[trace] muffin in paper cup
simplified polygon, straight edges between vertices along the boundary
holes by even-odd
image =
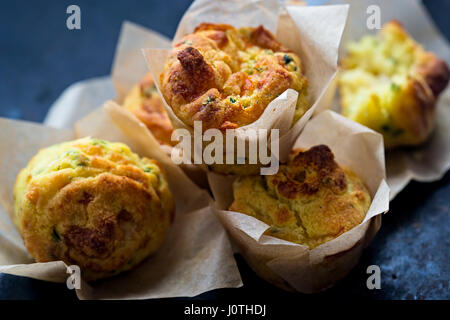
[[[363,250],[371,241],[381,225],[381,213],[387,212],[389,205],[389,189],[385,181],[384,149],[382,135],[330,111],[324,111],[308,122],[292,149],[307,149],[319,145],[324,145],[331,149],[338,166],[349,169],[362,181],[371,199],[369,208],[361,222],[333,239],[322,243],[311,249],[307,246],[268,235],[269,225],[247,214],[228,210],[233,201],[233,182],[240,177],[226,176],[210,172],[208,177],[215,200],[213,208],[238,249],[256,273],[270,283],[287,290],[293,290],[305,293],[311,293],[326,289],[342,278],[356,265]]]
[[[450,168],[450,136],[448,129],[450,125],[450,85],[437,98],[435,109],[436,115],[435,127],[429,138],[421,146],[399,148],[386,151],[386,166],[387,182],[391,190],[390,194],[391,200],[407,186],[411,180],[422,182],[431,182],[441,179]],[[381,9],[380,22],[380,27],[389,21],[396,20],[400,22],[415,41],[431,52],[450,65],[450,51],[448,42],[436,26],[421,1],[399,0],[395,1],[383,0],[330,0],[325,3],[334,5],[346,3],[350,4],[348,21],[342,37],[342,45],[340,49],[340,58],[345,57],[347,45],[369,34],[376,34],[378,30],[367,30],[366,25],[367,16],[366,11],[369,5],[376,5]],[[336,98],[335,108],[340,111],[340,103]]]
[[[36,263],[27,251],[19,234],[11,221],[14,209],[13,188],[17,175],[39,149],[78,138],[89,137],[126,144],[138,156],[156,160],[166,173],[167,181],[175,202],[176,209],[173,222],[159,250],[127,272],[103,280],[90,283],[84,282],[82,269],[80,287],[75,287],[77,295],[80,299],[141,299],[186,296],[194,296],[213,289],[227,287],[240,287],[242,283],[225,230],[216,219],[209,206],[212,199],[207,192],[194,184],[183,172],[180,167],[176,166],[162,149],[156,140],[150,138],[150,134],[146,127],[128,112],[114,102],[110,101],[100,108],[76,123],[74,130],[61,130],[21,121],[0,119],[1,144],[0,163],[0,241],[2,245],[0,249],[0,272],[49,281],[60,282],[72,281],[68,267],[63,261],[55,261]],[[73,162],[86,169],[83,156],[73,157]],[[78,200],[72,197],[68,196],[68,200]],[[109,189],[106,183],[104,189]]]
[[[179,25],[173,41],[174,45],[178,44],[184,36],[192,33],[196,27],[203,23],[218,24],[227,24],[236,28],[247,27],[258,28],[262,26],[274,35],[275,39],[284,47],[292,51],[301,61],[304,75],[308,82],[308,90],[306,99],[309,106],[307,110],[297,121],[293,121],[299,92],[289,88],[270,102],[257,120],[251,123],[231,130],[237,137],[237,142],[242,141],[249,143],[253,140],[259,142],[266,137],[248,137],[247,132],[253,129],[279,129],[281,161],[286,159],[293,144],[304,126],[314,112],[327,108],[335,88],[332,84],[337,70],[337,53],[347,14],[348,6],[320,6],[314,7],[292,6],[283,6],[277,0],[245,1],[221,1],[199,0],[193,3],[183,17]],[[143,50],[148,66],[162,98],[162,89],[161,77],[170,50],[154,47]],[[163,102],[175,128],[187,129],[192,134],[195,129],[181,120],[163,97]]]
[[[93,281],[114,276],[131,269],[157,251],[163,243],[173,220],[175,210],[173,198],[163,170],[156,160],[140,157],[134,153],[123,143],[113,143],[100,139],[87,137],[60,143],[41,149],[20,172],[17,176],[13,193],[15,212],[11,217],[23,240],[27,250],[37,262],[45,262],[61,260],[68,264],[78,265],[86,281]]]

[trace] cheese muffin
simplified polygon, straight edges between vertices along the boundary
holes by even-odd
[[[151,74],[146,74],[140,82],[129,93],[124,100],[123,105],[126,109],[135,115],[138,119],[144,123],[161,145],[174,145],[170,138],[173,131],[173,127],[168,115],[164,107],[163,102],[158,92],[154,81]]]
[[[29,252],[37,262],[61,260],[70,265],[74,264],[80,267],[83,279],[90,281],[115,275],[132,268],[158,249],[162,244],[174,216],[174,204],[165,175],[157,162],[146,158],[140,158],[122,143],[112,143],[97,139],[85,138],[59,144],[40,150],[37,154],[18,175],[14,188],[15,213],[12,219],[19,231]]]
[[[268,224],[269,228],[265,234],[299,244],[308,246],[312,249],[341,235],[359,224],[363,221],[371,202],[370,196],[366,188],[359,178],[350,170],[339,166],[334,159],[334,155],[326,145],[319,145],[306,150],[296,150],[292,153],[288,165],[281,165],[277,174],[270,176],[250,176],[240,177],[233,183],[233,190],[234,200],[229,209],[252,216]]]
[[[247,125],[257,120],[271,101],[290,88],[296,90],[299,94],[294,117],[294,122],[298,120],[309,107],[307,100],[307,92],[308,82],[303,74],[302,65],[299,57],[277,41],[272,34],[261,26],[256,28],[252,27],[237,28],[224,24],[201,23],[193,33],[182,38],[168,55],[161,77],[162,94],[176,115],[188,126],[193,126],[193,121],[202,121],[203,129],[216,128],[221,130],[232,129]]]
[[[342,70],[339,80],[342,114],[347,117],[383,134],[386,148],[390,148],[398,146],[420,144],[428,138],[434,127],[436,101],[439,95],[447,85],[450,73],[448,67],[444,61],[438,58],[432,53],[427,51],[410,37],[400,23],[392,21],[384,25],[380,33],[376,36],[366,36],[357,42],[351,43],[348,47],[348,54],[341,62]]]

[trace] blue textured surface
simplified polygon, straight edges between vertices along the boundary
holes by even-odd
[[[139,1],[133,0],[101,1],[26,1],[20,0],[0,3],[0,116],[42,122],[49,107],[66,87],[77,81],[109,74],[114,52],[122,21],[129,20],[158,31],[170,37],[174,34],[178,22],[190,1],[170,1],[170,6],[163,6],[161,1]],[[352,299],[359,298],[382,299],[450,299],[449,241],[450,173],[440,181],[428,184],[412,183],[392,202],[390,212],[383,217],[383,226],[372,243],[364,252],[359,264],[341,283],[326,292],[314,295],[304,295],[287,293],[269,285],[255,276],[242,259],[237,257],[244,282],[244,288],[216,290],[202,295],[195,299],[217,299],[221,300],[238,299],[242,304],[248,299],[263,299],[304,300],[330,298]],[[35,280],[0,274],[0,299],[75,299],[74,293],[61,284],[53,284]],[[446,36],[450,37],[450,23],[447,16],[450,11],[450,0],[424,1],[437,25]],[[70,31],[65,27],[66,15],[65,10],[69,4],[78,4],[82,11],[82,30]],[[366,267],[373,264],[379,265],[382,271],[381,290],[368,290],[366,286]]]

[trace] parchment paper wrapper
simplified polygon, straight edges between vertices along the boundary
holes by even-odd
[[[256,273],[266,280],[284,289],[310,293],[326,289],[345,276],[356,264],[362,252],[363,248],[367,246],[381,226],[381,213],[386,212],[389,206],[389,189],[385,181],[384,151],[382,135],[347,119],[331,111],[324,111],[308,122],[293,148],[308,148],[320,144],[326,144],[331,148],[338,163],[354,171],[362,180],[368,189],[372,199],[371,205],[362,223],[344,234],[311,250],[307,247],[269,236],[263,235],[269,226],[261,221],[245,214],[226,210],[232,202],[232,183],[234,178],[214,173],[207,174],[216,201],[213,208],[241,253]]]
[[[159,161],[165,169],[176,204],[176,211],[174,223],[161,249],[154,255],[147,259],[133,270],[91,285],[83,282],[77,294],[80,299],[137,299],[182,296],[193,296],[213,289],[227,287],[240,287],[242,283],[226,233],[209,207],[211,199],[207,192],[196,186],[183,172],[179,167],[175,166],[151,136],[146,127],[122,108],[112,101],[75,124],[75,130],[54,129],[24,122],[0,119],[0,272],[57,282],[65,282],[68,276],[64,262],[35,263],[27,252],[19,235],[8,216],[14,211],[12,191],[16,175],[39,149],[60,142],[86,136],[90,136],[116,142],[124,142],[136,153]]]
[[[122,25],[122,27],[117,46],[111,75],[112,81],[117,93],[117,100],[120,105],[128,93],[142,78],[148,71],[145,60],[142,55],[142,48],[152,47],[167,48],[171,47],[170,39],[154,31],[145,28],[131,22],[125,21]]]
[[[386,151],[386,159],[387,181],[391,191],[391,200],[412,180],[424,182],[429,182],[440,179],[450,167],[450,87],[448,87],[440,96],[437,104],[436,127],[428,141],[419,147],[391,150]],[[366,22],[368,15],[366,11],[369,5],[377,5],[380,9],[381,24],[394,19],[400,21],[415,40],[444,60],[450,65],[450,48],[446,40],[434,25],[426,10],[418,0],[398,0],[394,1],[384,0],[333,0],[326,2],[332,4],[349,3],[350,7],[348,23],[344,32],[340,54],[341,58],[345,53],[345,47],[348,42],[358,40],[364,35],[376,32],[367,29]],[[338,98],[335,106],[339,105]]]
[[[342,32],[344,28],[347,15],[348,6],[319,6],[315,7],[293,6],[281,6],[278,0],[241,0],[197,0],[192,4],[183,17],[178,27],[173,43],[177,42],[185,35],[193,32],[196,26],[202,22],[227,23],[237,27],[262,25],[276,35],[277,40],[297,54],[301,58],[305,74],[309,82],[308,97],[311,107],[295,125],[291,127],[297,96],[297,91],[289,89],[269,104],[259,119],[253,123],[234,130],[238,141],[246,136],[245,132],[249,129],[280,129],[280,157],[282,161],[286,159],[293,143],[308,120],[314,112],[329,107],[334,93],[334,87],[329,86],[336,74],[338,49]],[[169,50],[154,47],[144,50],[148,66],[160,89],[159,77],[163,70]],[[193,132],[193,128],[183,123],[175,114],[169,105],[164,101],[165,106],[175,128],[183,128]]]
[[[142,54],[142,48],[154,46],[164,48],[168,48],[172,45],[169,39],[158,33],[128,21],[124,21],[122,27],[117,45],[110,77],[103,77],[82,81],[72,85],[63,92],[63,93],[51,107],[44,122],[47,125],[56,128],[62,128],[71,129],[76,122],[101,106],[105,101],[113,99],[119,104],[122,104],[126,95],[142,78],[148,71],[147,66]]]
[[[72,128],[75,122],[86,116],[95,110],[107,100],[113,99],[121,106],[126,96],[133,87],[138,84],[144,75],[149,72],[144,58],[142,54],[142,48],[153,47],[170,48],[171,44],[169,39],[158,33],[133,23],[125,21],[122,26],[116,50],[110,79],[106,77],[102,78],[83,81],[73,85],[66,90],[51,108],[44,122],[47,125],[57,128]],[[203,188],[207,188],[207,179],[204,171],[195,166],[187,164],[179,165],[191,179]],[[162,149],[166,154],[170,155],[172,151],[172,147],[167,145],[161,145]],[[153,140],[153,136],[150,130],[150,134]]]
[[[148,71],[141,49],[149,46],[170,47],[170,40],[162,35],[133,23],[126,21],[122,24],[122,27],[117,46],[110,79],[108,77],[83,81],[73,85],[66,90],[50,109],[44,123],[52,127],[71,129],[76,122],[95,110],[101,106],[105,101],[113,99],[120,105],[123,103],[125,97],[132,88],[139,83],[142,78]],[[169,154],[171,148],[168,146],[162,146],[164,151]]]
[[[148,71],[147,65],[142,53],[142,49],[150,47],[167,48],[171,48],[171,43],[169,39],[156,32],[126,21],[123,24],[116,51],[112,72],[112,81],[117,93],[116,101],[120,104],[122,104],[126,96],[134,86],[140,82],[140,81]],[[196,166],[188,164],[181,164],[180,166],[191,179],[203,188],[207,188],[207,179],[204,171]],[[172,147],[167,145],[161,145],[162,150],[169,155],[172,153]],[[150,135],[153,137],[150,130]]]

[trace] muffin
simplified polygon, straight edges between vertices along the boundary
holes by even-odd
[[[399,22],[392,21],[384,25],[380,33],[376,36],[366,36],[357,42],[348,45],[348,55],[341,61],[342,70],[339,80],[342,114],[347,117],[383,134],[386,148],[408,145],[417,145],[423,143],[429,136],[433,129],[435,121],[436,101],[439,95],[447,85],[450,73],[448,67],[445,62],[423,48],[410,37]]]
[[[281,165],[277,174],[269,176],[243,176],[238,178],[233,185],[234,200],[229,209],[255,217],[269,225],[265,234],[299,244],[308,246],[312,249],[339,236],[358,225],[363,221],[371,202],[370,196],[366,188],[359,178],[350,170],[339,166],[334,159],[334,155],[326,145],[319,145],[306,150],[296,150],[292,152],[288,165]]]
[[[37,262],[61,260],[70,265],[74,264],[80,267],[84,279],[90,281],[112,276],[132,268],[158,249],[162,244],[174,216],[174,202],[164,173],[156,161],[142,158],[131,152],[127,146],[121,143],[112,143],[97,139],[86,138],[59,144],[40,150],[37,154],[18,175],[14,187],[15,212],[12,219],[19,231],[29,252]]]
[[[163,102],[158,92],[151,74],[146,74],[140,82],[128,94],[124,100],[123,105],[126,109],[135,115],[138,119],[144,123],[161,145],[174,145],[170,138],[173,131],[173,127],[168,115],[164,107]]]
[[[303,74],[302,65],[299,57],[277,41],[272,34],[261,26],[256,28],[252,27],[235,28],[230,25],[221,24],[201,23],[193,33],[185,36],[176,44],[166,59],[164,70],[160,76],[162,93],[165,99],[176,115],[188,126],[193,126],[194,121],[202,121],[203,131],[213,127],[222,130],[233,129],[250,124],[259,118],[269,103],[289,88],[296,90],[299,94],[294,117],[294,122],[298,120],[309,107],[307,101],[307,92],[308,82]]]

